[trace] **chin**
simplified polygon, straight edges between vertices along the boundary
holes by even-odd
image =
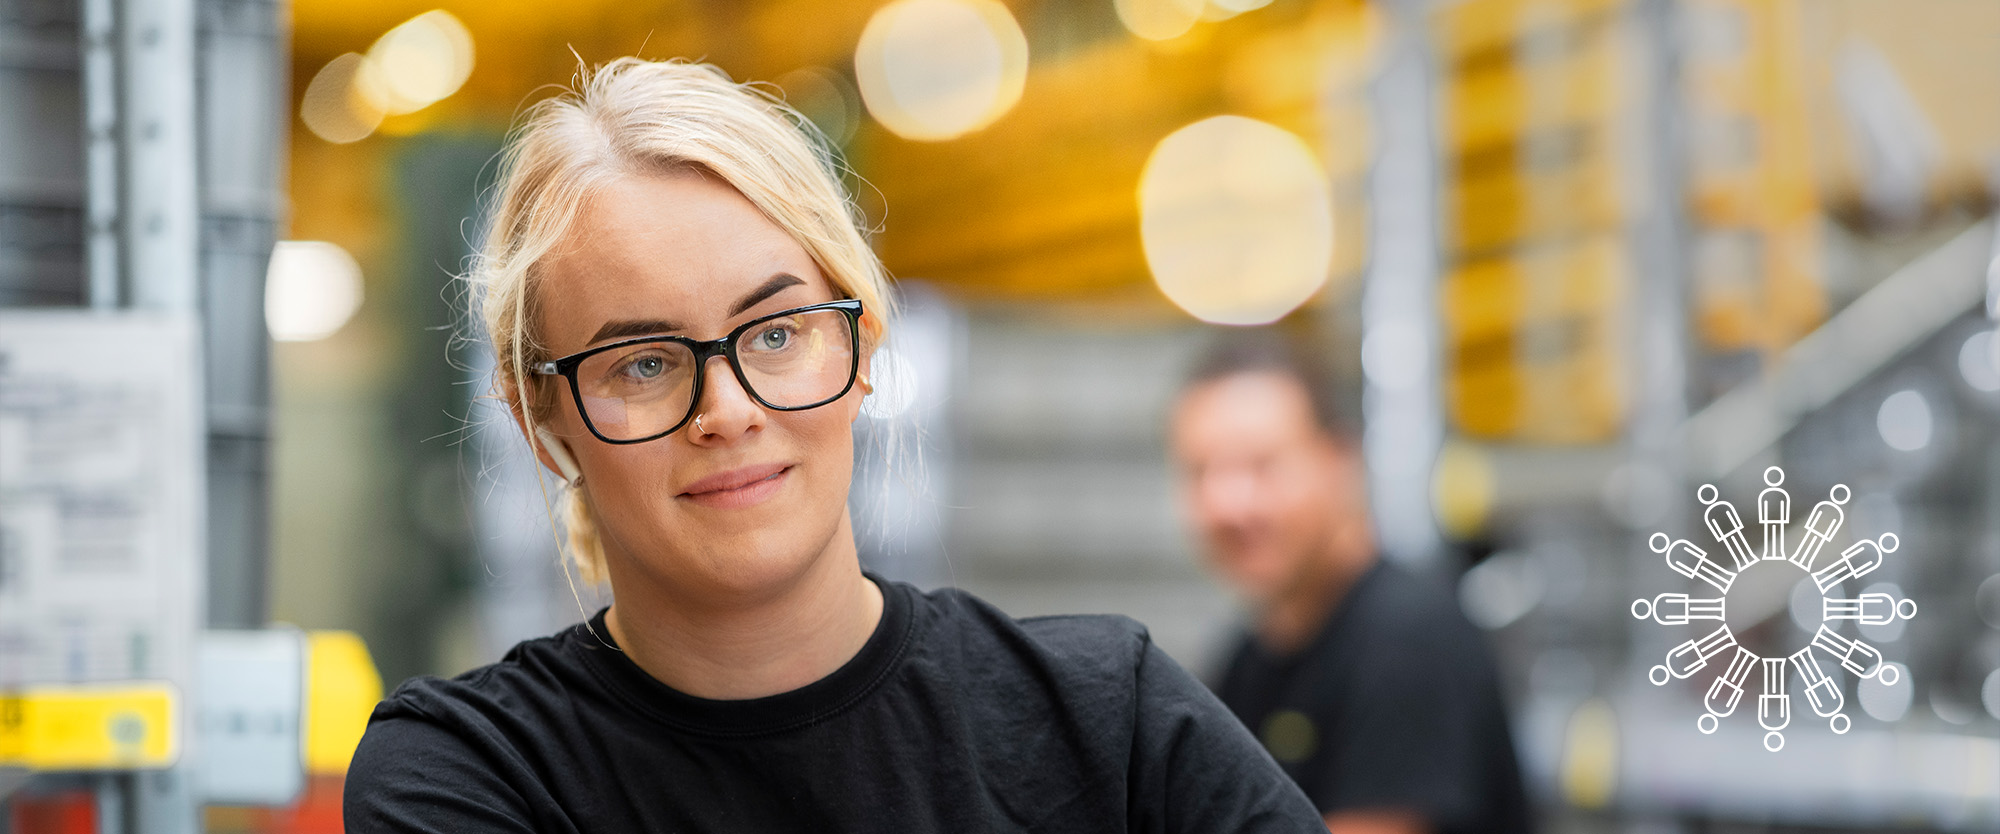
[[[1220,567],[1220,572],[1239,594],[1254,603],[1265,603],[1279,595],[1286,587],[1292,576],[1285,566],[1262,554],[1237,554],[1230,557]]]
[[[684,523],[655,534],[656,543],[637,557],[641,568],[666,582],[711,597],[758,599],[782,593],[811,571],[828,552],[828,545],[838,528],[838,518],[822,519],[784,501],[771,501],[757,507],[723,513],[700,513],[682,517]]]

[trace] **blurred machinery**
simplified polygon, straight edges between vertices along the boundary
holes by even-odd
[[[0,8],[0,544],[0,831],[182,832],[203,829],[202,808],[238,805],[296,807],[302,796],[337,803],[337,790],[308,791],[308,774],[339,774],[382,687],[365,650],[352,633],[265,630],[269,352],[262,305],[266,266],[283,218],[285,9],[271,1],[15,2]]]

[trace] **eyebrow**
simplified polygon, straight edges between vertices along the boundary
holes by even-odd
[[[729,315],[733,317],[739,315],[787,288],[806,284],[803,280],[788,273],[777,273],[756,289],[742,297],[731,309]]]
[[[679,331],[684,329],[681,324],[661,319],[635,319],[606,322],[591,338],[588,343],[593,344],[608,340]],[[778,273],[738,300],[730,309],[728,316],[739,315],[789,287],[806,284],[803,280],[788,273]]]

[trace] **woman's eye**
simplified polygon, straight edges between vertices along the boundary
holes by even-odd
[[[640,380],[651,380],[659,377],[667,371],[667,363],[664,358],[658,355],[645,355],[629,360],[622,369],[623,375]]]
[[[764,331],[759,334],[756,341],[758,348],[766,350],[774,350],[783,348],[789,343],[791,336],[790,331],[780,328],[772,328]]]

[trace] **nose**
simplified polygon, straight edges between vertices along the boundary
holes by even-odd
[[[702,395],[696,404],[696,418],[687,425],[685,435],[690,443],[704,446],[730,442],[761,429],[767,416],[765,411],[750,395],[733,372],[726,358],[712,355],[701,370],[704,375]]]
[[[1232,469],[1223,469],[1202,474],[1196,486],[1195,495],[1197,515],[1209,526],[1236,526],[1248,521],[1257,509],[1257,496],[1254,482],[1249,473]]]

